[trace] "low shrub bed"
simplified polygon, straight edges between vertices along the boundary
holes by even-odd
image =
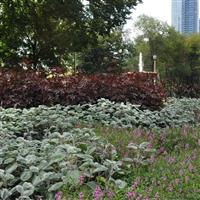
[[[145,142],[138,145],[129,146],[131,152],[133,148],[138,148],[139,156],[134,154],[130,159],[127,154],[125,159],[129,161],[127,164],[125,160],[119,159],[118,154],[115,148],[112,144],[107,142],[100,137],[97,137],[94,131],[86,128],[78,129],[74,129],[69,132],[49,132],[45,135],[42,135],[40,141],[27,136],[25,133],[23,137],[17,137],[12,131],[0,132],[0,198],[3,200],[19,199],[36,200],[44,199],[45,200],[54,200],[57,192],[63,190],[71,190],[75,191],[79,189],[84,185],[85,187],[94,189],[98,187],[98,180],[99,178],[115,188],[121,189],[126,187],[127,183],[124,179],[126,176],[126,168],[130,165],[136,164],[141,165],[149,162],[150,156],[154,154],[154,150],[148,147],[149,143]]]
[[[56,192],[65,185],[71,187],[79,186],[80,182],[79,180],[81,176],[84,176],[85,182],[89,182],[96,179],[94,178],[100,174],[103,176],[109,175],[109,179],[116,173],[120,172],[121,163],[113,160],[116,158],[115,152],[115,148],[110,144],[104,142],[90,130],[86,129],[79,129],[69,132],[62,133],[57,132],[47,135],[41,140],[35,140],[30,138],[20,137],[15,138],[14,135],[8,132],[4,135],[0,134],[0,178],[1,182],[0,189],[0,198],[4,200],[13,199],[48,199],[54,199]],[[115,165],[116,169],[110,171],[111,166]]]
[[[152,108],[157,108],[163,105],[163,101],[165,100],[165,95],[163,87],[160,83],[154,83],[154,79],[157,74],[139,73],[107,74],[100,74],[84,76],[85,75],[63,76],[54,76],[48,80],[41,72],[17,72],[5,71],[0,73],[0,106],[7,108],[10,107],[17,107],[21,108],[26,107],[31,107],[41,105],[46,105],[51,106],[56,104],[67,105],[90,103],[94,103],[101,98],[105,98],[117,102],[128,102],[145,106]]]
[[[200,162],[199,158],[200,132],[199,128],[184,127],[185,124],[199,125],[200,99],[170,99],[161,111],[140,110],[138,106],[127,103],[115,103],[101,98],[96,104],[91,104],[64,106],[57,105],[52,107],[42,106],[28,109],[0,108],[0,199],[7,200],[18,199],[41,200],[48,200],[61,199],[66,200],[75,199],[80,200],[109,199],[116,200],[123,199],[127,200],[136,199],[140,200],[145,199],[199,199],[199,172]],[[168,126],[176,126],[180,128],[167,129]],[[143,127],[148,129],[133,129],[136,127]],[[152,124],[157,128],[157,130],[152,130]]]
[[[173,98],[168,100],[164,108],[159,111],[141,110],[138,105],[111,102],[111,101],[105,99],[101,99],[95,104],[89,104],[65,106],[57,105],[51,107],[43,106],[27,109],[20,109],[10,108],[8,109],[0,108],[0,132],[4,132],[9,131],[18,136],[23,136],[24,132],[27,137],[31,137],[34,139],[42,139],[42,136],[50,132],[63,132],[71,130],[74,127],[86,126],[91,127],[96,127],[96,125],[111,126],[109,127],[118,128],[132,129],[136,128],[151,129],[149,130],[173,127],[180,127],[184,125],[199,126],[200,122],[200,99],[177,99]]]
[[[189,98],[200,98],[200,80],[199,82],[193,83],[175,83],[171,82],[165,83],[165,87],[167,92],[167,96],[175,97],[180,98],[186,97]]]
[[[161,200],[170,199],[199,199],[199,180],[200,176],[199,172],[200,162],[199,156],[200,134],[200,130],[186,127],[179,129],[164,130],[160,132],[145,131],[138,129],[130,131],[123,129],[118,130],[106,127],[93,130],[85,128],[74,128],[70,131],[49,133],[37,140],[27,136],[26,134],[22,137],[15,137],[12,131],[0,132],[0,198],[3,200],[21,199],[38,200],[56,200],[60,199],[65,200],[101,200],[105,199],[116,200],[122,199],[127,200],[133,200],[137,198],[138,200],[149,199]]]

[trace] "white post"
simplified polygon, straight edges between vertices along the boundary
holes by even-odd
[[[139,58],[139,65],[138,63],[139,68],[139,72],[143,72],[143,64],[142,53],[140,51]]]
[[[156,62],[157,56],[155,55],[153,55],[154,64],[153,68],[153,72],[156,73],[157,69],[156,68]]]
[[[153,71],[155,74],[157,70],[156,67],[156,62],[157,56],[155,55],[153,55],[153,60],[154,62],[153,67]],[[157,78],[154,78],[154,84],[156,84],[156,82]],[[158,78],[158,75],[157,76]]]

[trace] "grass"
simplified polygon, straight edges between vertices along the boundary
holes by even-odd
[[[88,189],[85,184],[76,189],[69,195],[70,191],[66,188],[65,193],[65,198],[67,195],[67,199],[78,199],[83,200],[79,196],[79,194],[83,194],[83,199],[92,199],[99,200],[104,199],[123,200],[121,199],[134,200],[196,200],[200,199],[200,132],[200,128],[195,128],[185,127],[177,129],[166,129],[159,132],[146,131],[137,129],[133,130],[115,129],[107,127],[96,126],[95,131],[97,135],[102,137],[116,147],[119,157],[122,158],[128,153],[127,146],[130,143],[139,144],[146,141],[151,143],[152,147],[156,149],[156,153],[151,159],[148,165],[135,165],[126,170],[123,180],[127,181],[128,185],[123,189],[118,189],[99,177],[98,184],[105,191],[104,198],[94,198],[93,195],[95,189]],[[108,199],[108,192],[109,192],[113,195]]]
[[[101,136],[114,145],[119,153],[119,157],[123,157],[127,152],[127,145],[130,143],[140,144],[142,142],[147,141],[151,143],[153,148],[156,148],[156,153],[149,165],[142,166],[138,165],[127,170],[125,178],[129,186],[122,190],[110,187],[113,195],[112,199],[118,200],[123,199],[138,199],[180,200],[196,200],[200,199],[200,132],[200,128],[193,128],[185,127],[181,129],[172,129],[164,130],[161,132],[146,132],[142,130],[137,130],[131,131],[120,129],[115,129],[97,126],[95,129],[97,135]],[[83,194],[87,194],[84,199],[92,199],[92,190],[88,191],[88,189],[84,186],[79,188],[79,192],[83,191]],[[99,185],[106,187],[110,186],[105,184],[99,181]],[[135,181],[137,184],[133,186]],[[103,199],[109,199],[108,197]]]

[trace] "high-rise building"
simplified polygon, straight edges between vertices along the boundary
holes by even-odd
[[[199,20],[199,34],[200,32],[200,18]]]
[[[182,0],[172,0],[172,10],[171,15],[172,13],[171,17],[172,21],[172,26],[174,26],[175,30],[181,33],[182,33]]]
[[[199,16],[198,18],[199,12],[198,0],[183,0],[182,9],[182,32],[186,34],[191,33],[197,33],[199,31],[198,28],[198,24]]]
[[[195,33],[199,32],[199,4],[198,6],[199,0],[172,0],[172,24],[178,32],[185,34]]]

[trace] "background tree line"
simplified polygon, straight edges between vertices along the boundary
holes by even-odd
[[[23,57],[29,60],[34,68],[42,67],[42,65],[53,66],[55,65],[64,66],[69,62],[75,53],[79,54],[81,53],[88,52],[88,49],[98,48],[102,48],[102,39],[107,44],[108,54],[112,53],[114,47],[108,47],[109,45],[108,37],[112,38],[113,37],[120,41],[120,32],[117,37],[114,32],[124,25],[132,10],[141,0],[120,0],[114,1],[106,0],[102,1],[96,0],[1,0],[0,5],[0,19],[1,17],[0,30],[1,36],[0,42],[1,52],[0,50],[1,63],[10,66],[18,65]]]
[[[33,0],[1,0],[0,5],[0,16],[1,20],[0,27],[0,60],[1,66],[8,67],[15,67],[19,68],[24,63],[30,67],[37,69],[45,66],[49,67],[58,66],[66,68],[69,67],[76,71],[88,73],[125,70],[132,71],[138,69],[138,55],[142,51],[146,71],[151,71],[153,63],[153,54],[157,55],[157,62],[158,70],[162,79],[174,82],[195,83],[200,82],[200,35],[182,35],[178,33],[171,27],[165,23],[151,17],[145,16],[140,16],[134,25],[135,31],[139,31],[136,37],[133,41],[125,39],[123,30],[123,26],[130,15],[131,11],[141,0],[134,0],[130,1],[124,0],[112,1],[106,0],[102,1],[96,0]]]
[[[188,35],[181,35],[180,33],[176,32],[174,28],[163,22],[148,16],[143,15],[139,17],[139,18],[135,24],[135,28],[140,32],[133,43],[133,46],[135,50],[135,56],[134,53],[129,63],[133,63],[137,68],[138,59],[137,55],[142,52],[144,56],[144,62],[146,71],[152,70],[153,62],[153,55],[157,55],[157,62],[158,70],[162,78],[163,79],[167,79],[171,81],[182,82],[186,82],[190,83],[192,82],[196,82],[200,80],[200,34]]]

